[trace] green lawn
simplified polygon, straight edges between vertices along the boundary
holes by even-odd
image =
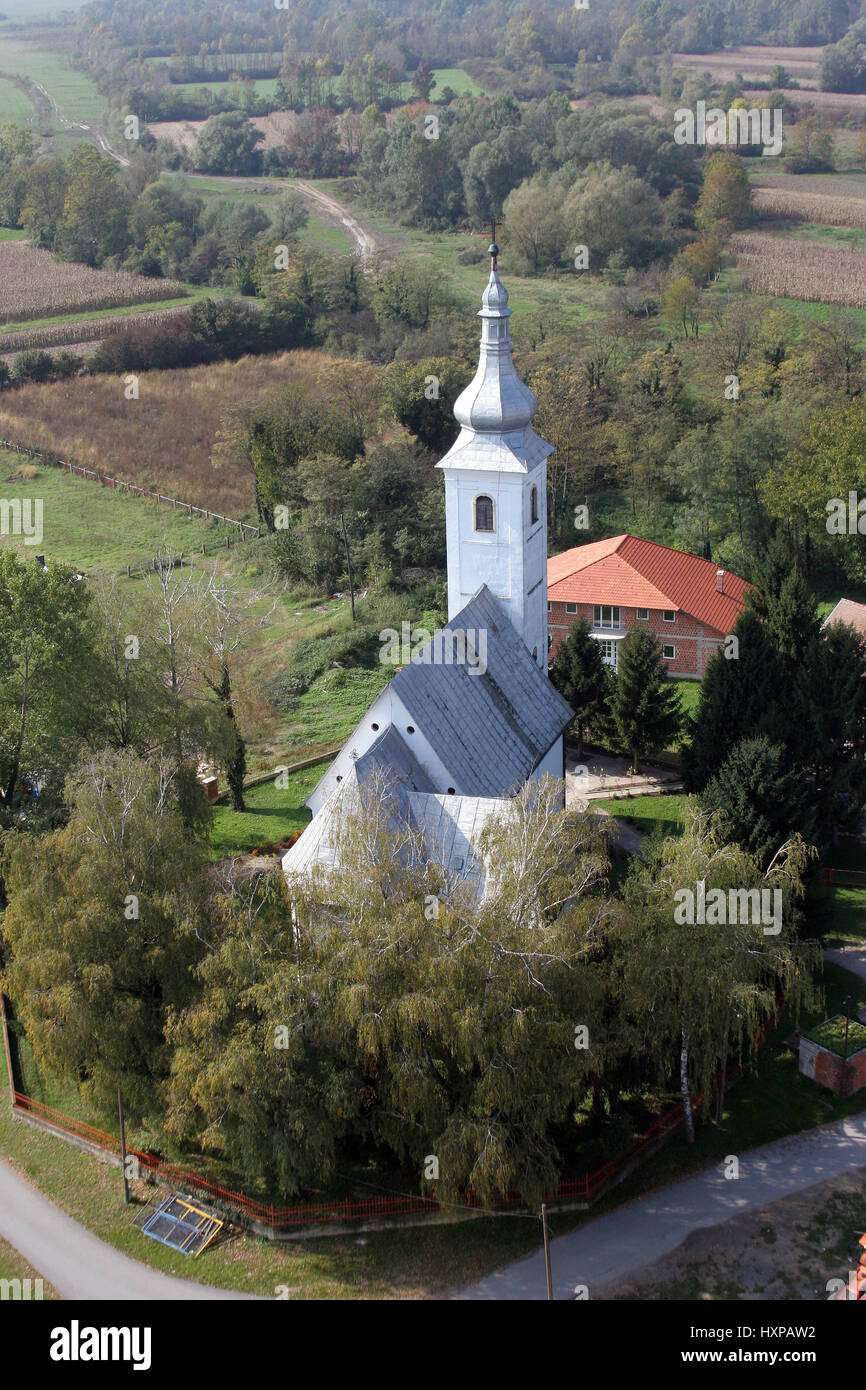
[[[86,570],[124,571],[126,566],[149,560],[167,542],[176,550],[190,552],[235,529],[212,523],[151,500],[133,497],[91,481],[66,474],[63,470],[37,463],[38,477],[22,482],[10,482],[20,468],[31,463],[26,457],[0,450],[0,487],[4,500],[42,500],[42,544],[27,545],[23,536],[0,535],[0,545],[15,548],[23,558],[39,552],[54,560]]]
[[[302,830],[310,821],[310,812],[303,806],[303,802],[324,772],[329,758],[319,763],[289,775],[287,789],[276,788],[275,779],[250,789],[245,793],[246,813],[236,813],[226,804],[216,805],[211,842],[213,859],[222,859],[247,852],[255,847],[274,842],[296,830]]]
[[[22,230],[0,227],[0,241],[21,240],[25,239],[25,234]]]
[[[679,835],[683,828],[683,816],[689,798],[683,794],[644,796],[603,800],[593,800],[590,804],[592,809],[603,809],[613,816],[623,819],[643,834],[652,834],[659,831],[665,835]]]

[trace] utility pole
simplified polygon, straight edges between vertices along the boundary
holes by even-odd
[[[547,1297],[548,1301],[553,1301],[553,1296],[550,1251],[550,1245],[546,1203],[542,1202],[541,1207],[541,1217],[543,1228],[545,1259],[547,1287]]]
[[[124,1199],[126,1204],[130,1204],[131,1200],[127,1171],[127,1162],[125,1128],[125,1123],[122,1099],[120,1086],[118,1084],[118,1101],[122,1166],[124,1193]]]

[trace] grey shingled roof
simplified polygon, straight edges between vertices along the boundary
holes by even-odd
[[[573,718],[573,712],[535,661],[487,586],[483,586],[462,610],[442,631],[487,632],[486,672],[472,675],[470,664],[447,664],[423,658],[436,641],[435,636],[393,680],[392,687],[465,796],[494,797],[516,793]]]
[[[432,792],[436,790],[425,771],[417,761],[404,740],[393,725],[389,724],[367,751],[355,759],[355,772],[359,783],[364,781],[375,765],[391,772],[394,777],[396,789],[403,788],[407,791]]]

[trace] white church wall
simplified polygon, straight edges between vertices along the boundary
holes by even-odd
[[[544,462],[529,474],[455,468],[445,468],[448,583],[448,615],[453,618],[484,583],[502,603],[512,622],[541,667],[546,664],[547,641],[546,584],[547,555],[546,534],[546,466]],[[490,496],[494,504],[494,533],[475,531],[475,500],[480,495]],[[531,494],[533,486],[538,489],[539,520],[531,524]]]
[[[354,759],[367,751],[391,722],[391,695],[389,685],[375,699],[361,720],[305,803],[314,816],[350,770]],[[377,724],[379,728],[373,729],[372,724]]]

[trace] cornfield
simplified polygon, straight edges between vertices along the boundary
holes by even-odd
[[[753,196],[754,205],[758,210],[772,214],[801,217],[811,222],[825,225],[866,229],[866,199],[834,196],[828,194],[768,187],[755,189]]]
[[[108,271],[56,260],[50,252],[37,249],[22,241],[0,242],[0,323],[9,323],[76,312],[86,312],[185,296],[186,286],[177,281],[149,278],[122,271]]]
[[[747,271],[750,288],[758,293],[803,300],[833,303],[851,307],[866,307],[866,251],[824,246],[817,243],[746,233],[736,233],[730,241],[739,266]]]
[[[64,347],[84,343],[94,343],[130,330],[154,324],[163,318],[173,318],[190,312],[182,306],[117,316],[111,318],[54,324],[39,328],[19,330],[0,334],[0,354],[36,348]]]

